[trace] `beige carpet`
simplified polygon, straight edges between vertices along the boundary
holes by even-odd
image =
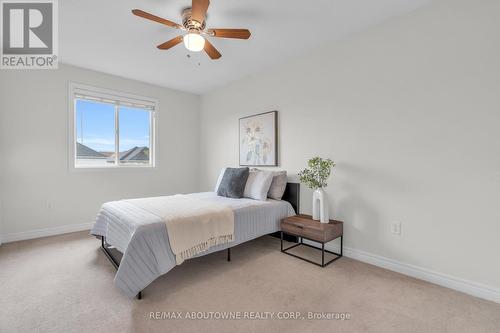
[[[500,304],[493,303],[346,258],[342,259],[323,269],[283,254],[279,250],[279,240],[267,236],[232,249],[232,262],[226,262],[224,252],[188,261],[152,283],[144,292],[144,300],[126,299],[113,285],[114,269],[99,249],[99,241],[82,232],[71,234],[0,245],[0,332],[235,332],[268,332],[277,331],[300,332],[500,332]],[[338,312],[350,314],[350,320],[277,320],[230,320],[150,319],[150,312],[170,312],[201,311],[207,312],[238,311],[243,315],[245,311],[285,313],[297,311],[306,316],[308,312]]]

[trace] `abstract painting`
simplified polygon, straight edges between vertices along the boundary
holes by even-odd
[[[277,146],[278,142],[277,133],[277,111],[273,111],[246,117],[239,119],[239,141],[240,166],[278,166],[277,159],[278,151]]]

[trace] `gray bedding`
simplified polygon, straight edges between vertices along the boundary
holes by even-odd
[[[115,278],[115,285],[129,297],[133,297],[158,277],[170,271],[176,264],[175,257],[170,248],[166,225],[159,216],[125,201],[116,201],[103,204],[91,231],[92,235],[105,236],[107,243],[114,246],[118,250],[124,254]],[[269,199],[265,201],[260,201],[249,199],[234,199],[217,196],[214,192],[205,192],[189,194],[195,198],[217,202],[222,202],[232,208],[235,214],[235,238],[233,242],[216,246],[201,254],[200,256],[219,251],[276,231],[280,230],[279,224],[281,219],[295,214],[291,204],[285,201]]]

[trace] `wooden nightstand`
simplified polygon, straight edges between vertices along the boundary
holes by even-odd
[[[300,215],[289,217],[282,220],[281,225],[281,252],[319,266],[324,267],[343,256],[343,222],[334,220],[332,220],[328,223],[321,223],[312,219],[310,215]],[[321,250],[322,256],[321,264],[315,262],[288,252],[287,251],[301,245]],[[283,247],[283,234],[285,233],[299,237],[299,243],[285,249]],[[332,241],[340,236],[340,253],[337,253],[325,250],[325,243]],[[322,244],[321,249],[311,245],[303,243],[303,239],[314,241]],[[335,258],[325,263],[325,252],[336,255]]]

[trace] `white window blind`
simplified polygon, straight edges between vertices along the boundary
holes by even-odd
[[[99,101],[104,103],[108,103],[128,106],[138,108],[153,110],[155,109],[156,103],[148,100],[145,100],[133,97],[123,96],[125,95],[111,94],[107,93],[83,88],[75,88],[73,93],[75,98],[90,100]]]

